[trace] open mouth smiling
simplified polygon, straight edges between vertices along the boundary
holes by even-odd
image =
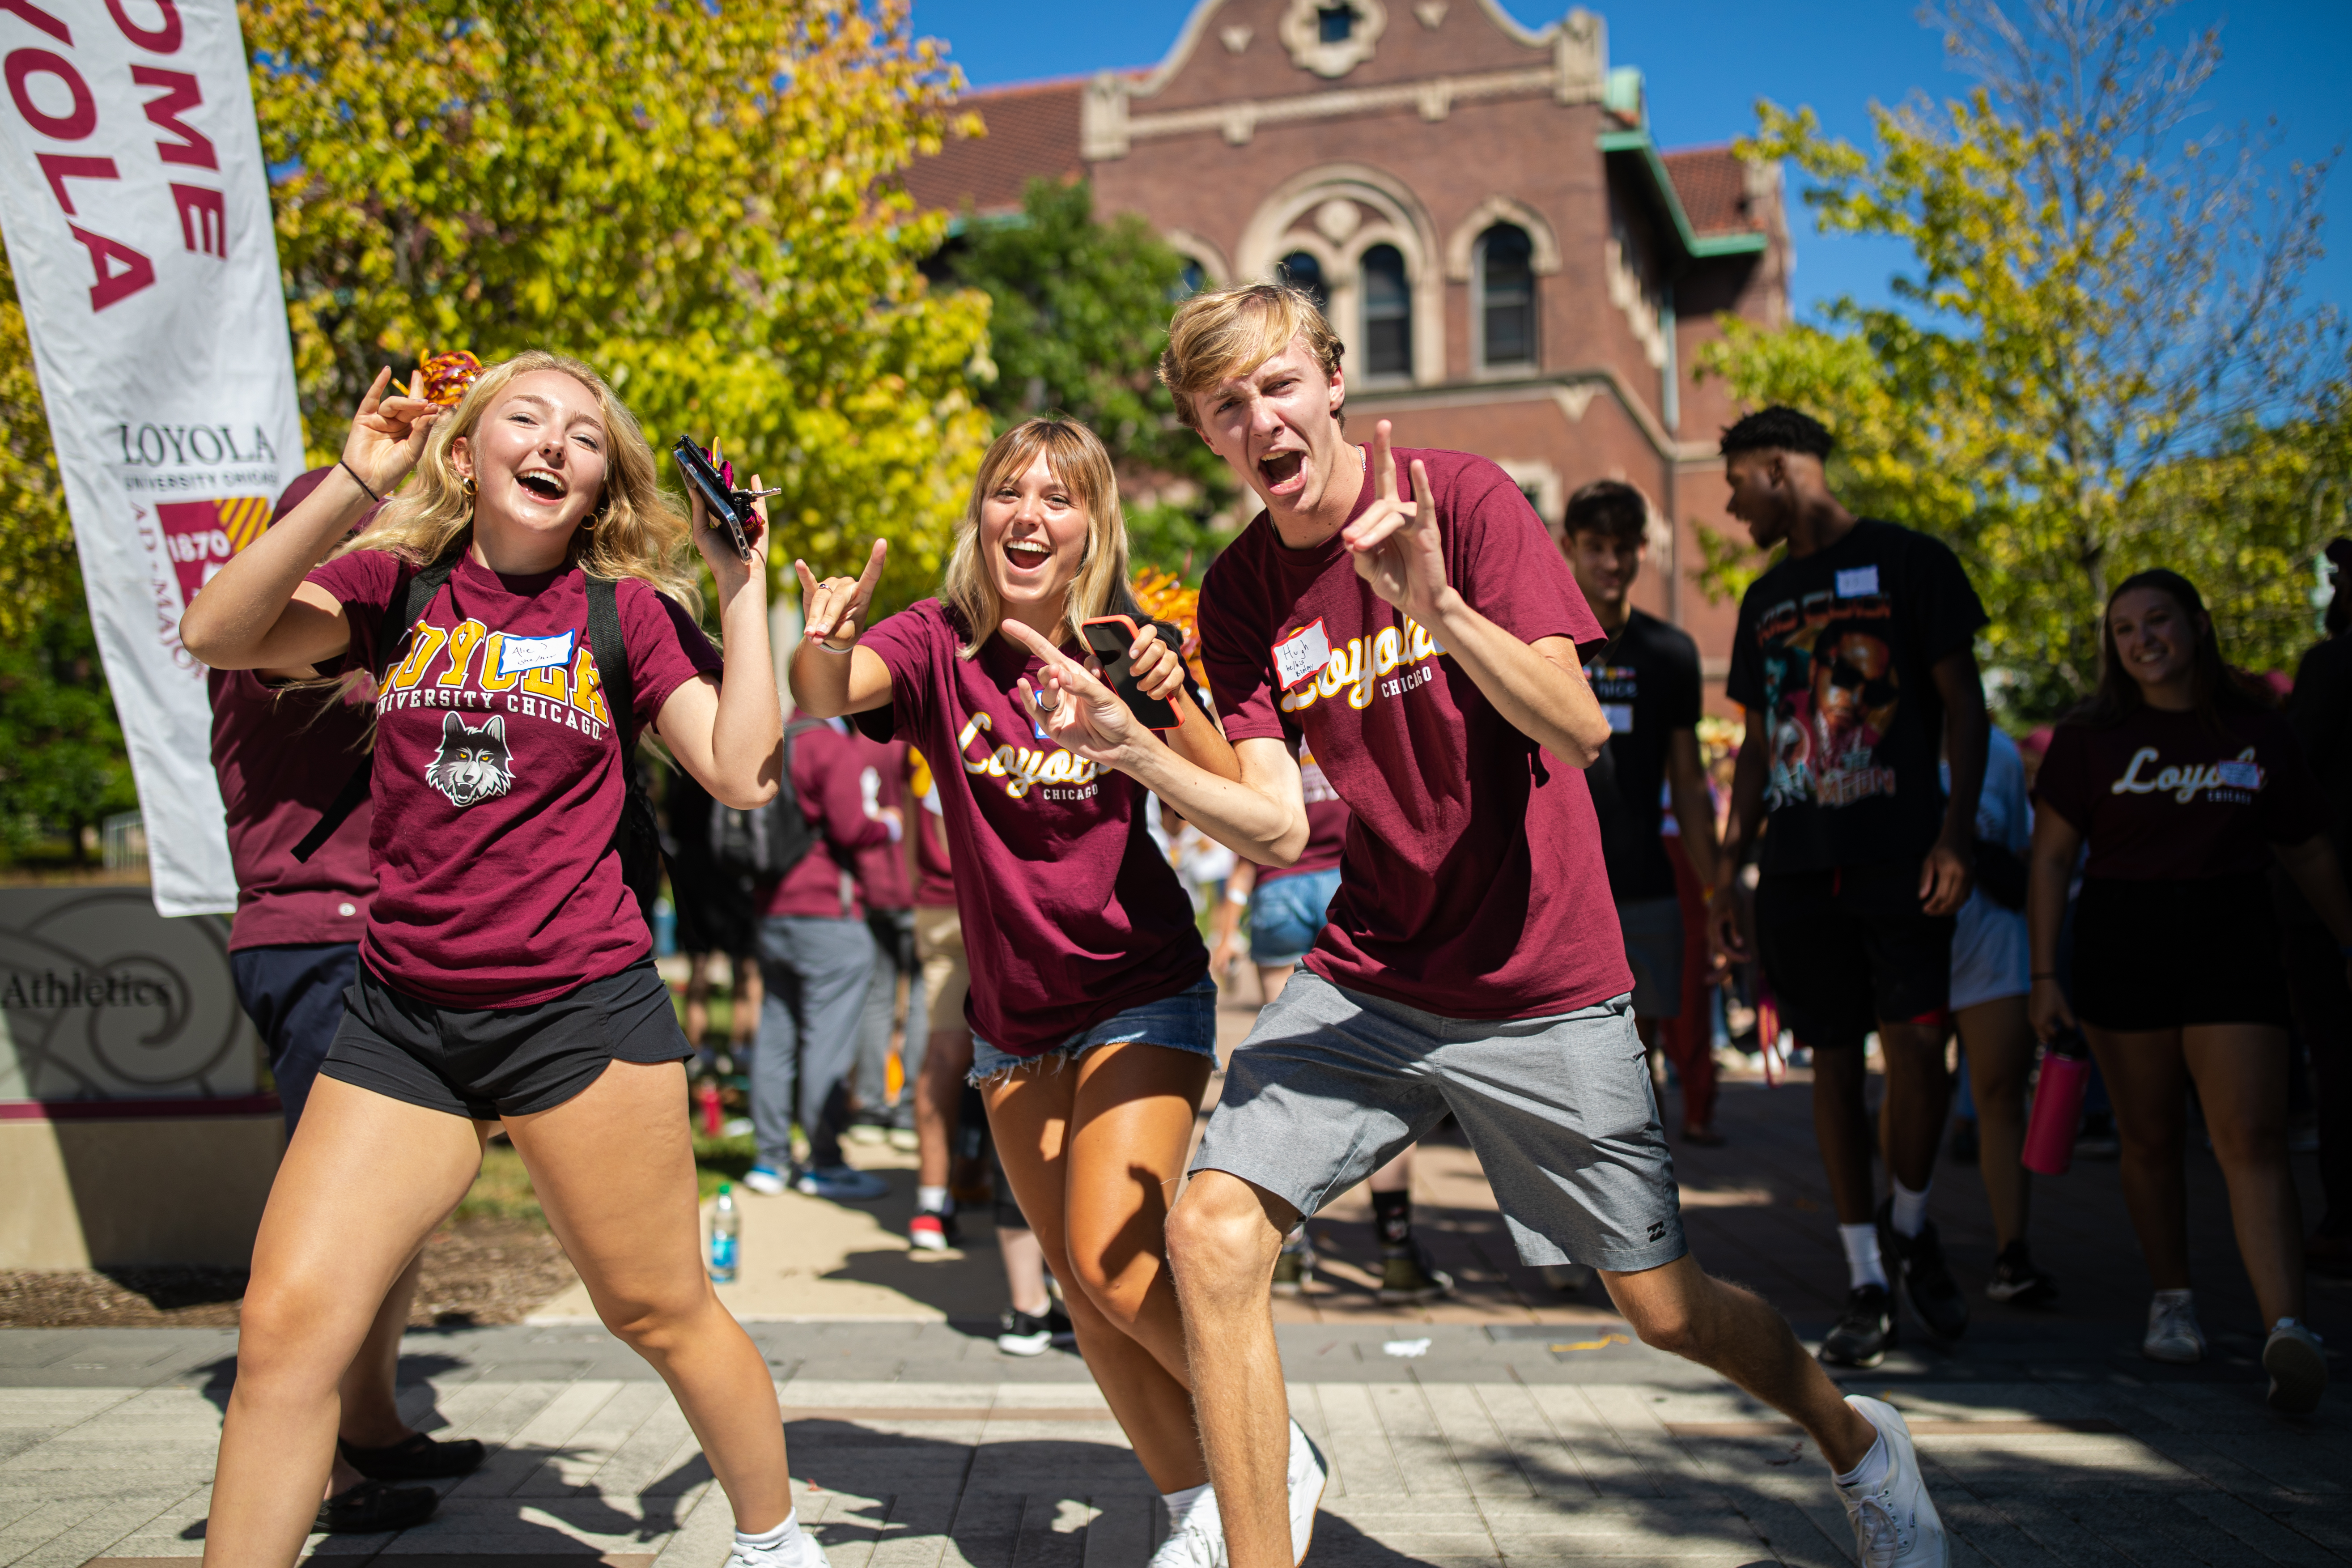
[[[546,470],[532,470],[516,474],[516,483],[536,498],[544,500],[561,500],[566,493],[566,488],[555,475]]]
[[[1051,561],[1053,552],[1049,545],[1043,541],[1033,539],[1007,541],[1003,547],[1003,553],[1012,566],[1024,571],[1034,571],[1044,567]]]

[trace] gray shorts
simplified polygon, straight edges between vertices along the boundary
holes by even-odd
[[[1579,1263],[1626,1273],[1665,1265],[1686,1252],[1676,1190],[1643,1053],[1627,996],[1566,1014],[1522,1020],[1455,1020],[1337,985],[1305,969],[1294,975],[1231,1058],[1220,1101],[1191,1168],[1224,1171],[1276,1194],[1306,1215],[1317,1212],[1454,1113],[1483,1166],[1521,1259],[1531,1266]]]
[[[1685,936],[1678,897],[1619,902],[1616,908],[1629,965],[1635,980],[1631,1000],[1635,1016],[1643,1018],[1671,1018],[1680,1016]]]

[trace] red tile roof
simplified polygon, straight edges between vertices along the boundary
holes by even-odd
[[[1085,84],[1077,79],[967,92],[959,101],[959,109],[978,111],[988,131],[985,136],[950,140],[937,155],[917,160],[905,174],[905,186],[921,209],[960,212],[968,206],[982,213],[1018,210],[1028,182],[1034,177],[1076,178],[1086,173],[1080,154],[1080,105]]]
[[[1728,145],[1665,152],[1661,155],[1696,234],[1757,231],[1766,227],[1761,216],[1754,211],[1748,195],[1745,167]]]

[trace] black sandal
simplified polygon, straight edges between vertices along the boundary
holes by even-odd
[[[329,1533],[383,1533],[404,1530],[430,1519],[437,1507],[438,1495],[428,1487],[395,1487],[377,1479],[367,1479],[321,1502],[314,1522],[315,1531]]]
[[[338,1447],[344,1460],[362,1475],[376,1480],[425,1480],[449,1479],[469,1474],[482,1464],[487,1451],[480,1440],[466,1438],[439,1443],[422,1433],[413,1433],[400,1443],[383,1447],[362,1447],[339,1440]]]

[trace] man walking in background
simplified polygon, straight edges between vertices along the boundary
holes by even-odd
[[[1732,514],[1747,524],[1759,551],[1786,545],[1787,556],[1751,584],[1741,604],[1727,692],[1747,713],[1710,919],[1718,945],[1736,959],[1748,955],[1731,913],[1730,879],[1769,812],[1755,902],[1759,948],[1783,1019],[1813,1055],[1813,1116],[1850,1273],[1849,1306],[1819,1352],[1832,1364],[1874,1367],[1896,1337],[1887,1265],[1892,1263],[1922,1324],[1947,1341],[1965,1331],[1969,1312],[1925,1209],[1952,1088],[1945,1066],[1954,916],[1970,891],[1975,816],[1986,763],[1989,727],[1971,639],[1988,618],[1951,550],[1924,534],[1850,513],[1828,489],[1823,466],[1833,438],[1815,419],[1774,406],[1739,419],[1722,437]],[[1887,1084],[1884,1112],[1892,1194],[1874,1209],[1873,1127],[1864,1107],[1864,1043],[1876,1029]],[[1939,745],[1949,760],[1949,795],[1939,779]]]
[[[1652,1050],[1660,1045],[1659,1021],[1681,1015],[1684,991],[1685,912],[1661,833],[1662,795],[1670,791],[1682,844],[1702,888],[1715,886],[1716,826],[1696,730],[1702,709],[1701,668],[1697,646],[1687,634],[1632,605],[1630,593],[1646,560],[1649,505],[1639,490],[1618,480],[1600,480],[1578,489],[1566,509],[1565,545],[1572,573],[1608,641],[1585,665],[1585,674],[1610,723],[1611,738],[1587,773],[1612,894],[1633,980],[1633,1006],[1641,1039]],[[1710,1124],[1716,1083],[1708,1030],[1664,1030],[1673,1048],[1683,1095],[1683,1139],[1704,1147],[1722,1142]]]

